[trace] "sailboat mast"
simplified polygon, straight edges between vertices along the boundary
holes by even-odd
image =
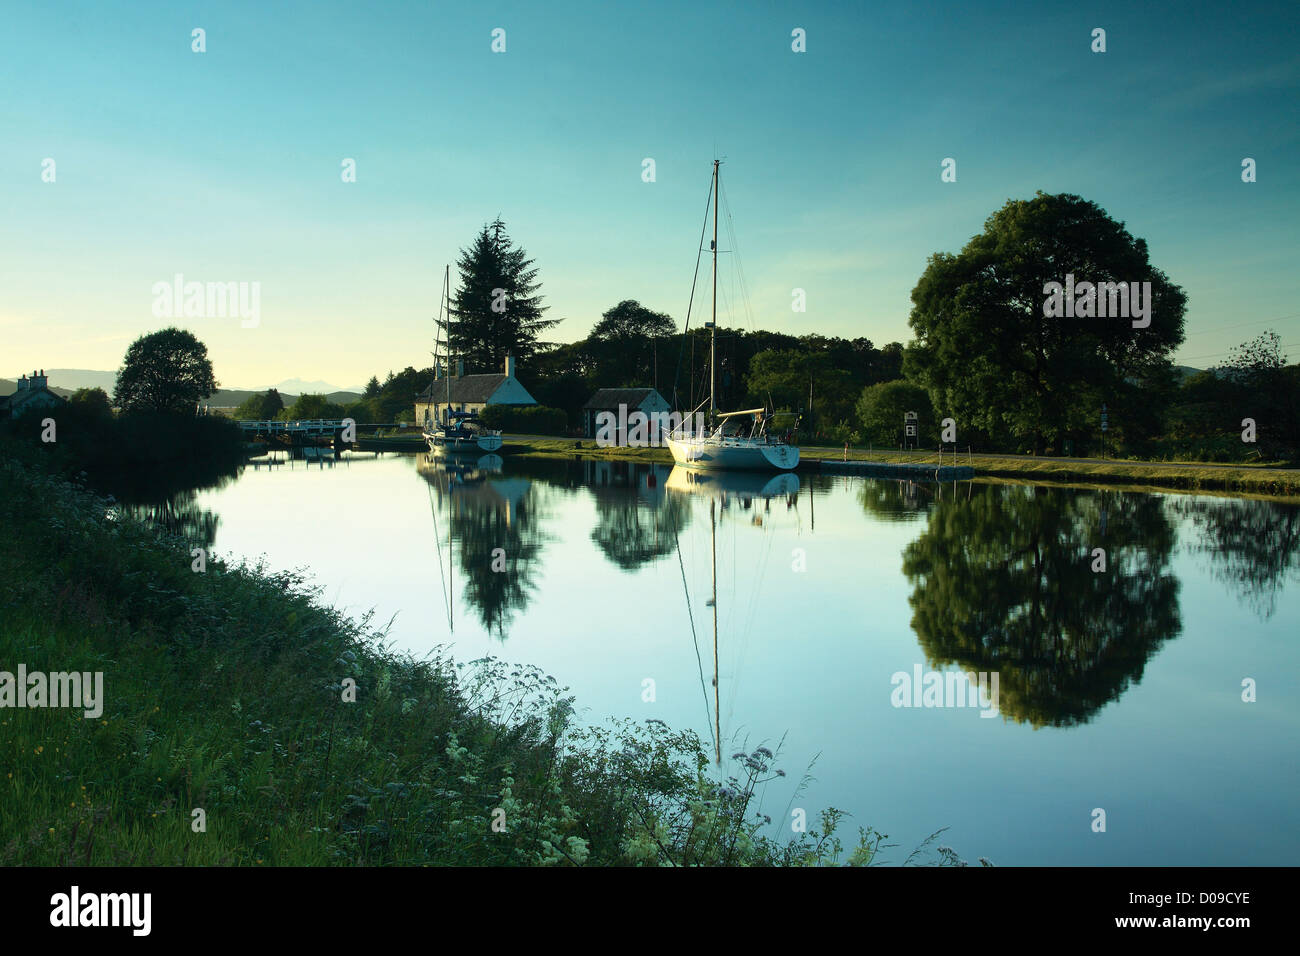
[[[717,288],[717,269],[718,209],[718,185],[720,160],[714,160],[714,181],[713,186],[714,212],[712,250],[713,269],[712,284],[712,309],[710,363],[710,412],[715,412],[717,408],[716,397],[716,310]]]
[[[444,422],[450,424],[451,396],[451,362],[450,339],[450,325],[451,321],[449,295],[449,263],[445,268],[443,296],[446,305],[447,327],[448,332],[446,356],[447,367],[445,371],[446,385],[446,405]]]

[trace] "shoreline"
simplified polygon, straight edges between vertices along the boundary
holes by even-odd
[[[940,480],[1002,481],[1089,487],[1123,487],[1130,490],[1160,490],[1184,492],[1206,492],[1300,502],[1300,469],[1274,464],[1257,465],[1192,462],[1148,462],[1129,460],[1018,456],[998,453],[962,454],[927,452],[868,451],[851,447],[845,459],[843,447],[802,446],[798,473],[830,474],[847,473],[889,479],[934,480],[934,470],[941,467]],[[625,446],[598,447],[594,440],[524,435],[508,435],[503,457],[542,458],[582,458],[671,465],[673,457],[665,447],[630,448]],[[354,447],[360,451],[420,453],[425,445],[418,436],[398,436],[378,438],[360,436]],[[841,470],[843,464],[867,466]]]

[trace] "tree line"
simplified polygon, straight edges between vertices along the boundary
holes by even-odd
[[[714,380],[720,409],[764,406],[803,413],[802,440],[894,448],[903,440],[903,412],[916,412],[920,447],[939,444],[944,420],[951,419],[957,445],[985,451],[1088,455],[1102,450],[1134,457],[1293,460],[1300,456],[1300,366],[1289,364],[1273,331],[1243,344],[1222,365],[1189,377],[1173,365],[1171,356],[1183,342],[1187,294],[1151,261],[1147,243],[1086,198],[1040,192],[1030,200],[1009,200],[958,253],[933,253],[911,294],[911,341],[877,346],[870,339],[719,329]],[[542,406],[560,410],[571,430],[579,424],[581,406],[600,387],[655,387],[683,413],[708,404],[710,329],[682,330],[671,316],[628,298],[608,308],[583,340],[563,344],[542,341],[557,320],[546,318],[537,267],[499,219],[485,225],[457,259],[459,282],[437,327],[439,338],[469,373],[499,372],[507,354],[516,357],[519,378]],[[410,367],[373,378],[358,402],[339,406],[318,395],[302,395],[288,409],[273,389],[240,406],[237,417],[354,418],[359,422],[412,421],[414,397],[434,380],[434,369]],[[132,401],[181,406],[215,383],[188,341],[154,343],[179,355],[162,364],[152,350],[131,346],[118,389]],[[158,375],[168,365],[188,384],[178,389]],[[1133,304],[1142,299],[1142,315],[1115,314]],[[1062,287],[1071,299],[1059,310]]]

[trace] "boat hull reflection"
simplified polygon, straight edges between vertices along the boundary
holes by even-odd
[[[773,475],[749,472],[705,471],[675,465],[669,475],[664,487],[673,492],[714,497],[775,498],[796,495],[800,492],[800,479],[794,472],[783,472]]]

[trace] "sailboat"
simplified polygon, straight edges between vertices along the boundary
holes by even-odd
[[[710,344],[710,418],[716,423],[711,431],[693,433],[680,427],[669,433],[665,430],[664,440],[678,464],[688,468],[715,470],[790,471],[799,463],[799,448],[792,442],[793,428],[785,435],[768,432],[773,416],[767,409],[761,408],[719,413],[717,409],[716,387],[718,190],[720,161],[714,159],[712,180],[713,210],[713,238],[712,245],[713,275],[712,314]]]
[[[440,318],[445,309],[447,332],[446,365],[443,376],[446,382],[446,404],[442,421],[435,421],[426,408],[423,435],[431,454],[439,456],[472,454],[477,455],[499,452],[504,444],[500,430],[491,430],[484,427],[475,413],[452,410],[452,377],[450,373],[450,336],[451,314],[449,294],[449,265],[445,269],[443,293],[439,309]],[[433,385],[430,389],[430,402],[433,398]],[[435,369],[438,361],[435,345]]]

